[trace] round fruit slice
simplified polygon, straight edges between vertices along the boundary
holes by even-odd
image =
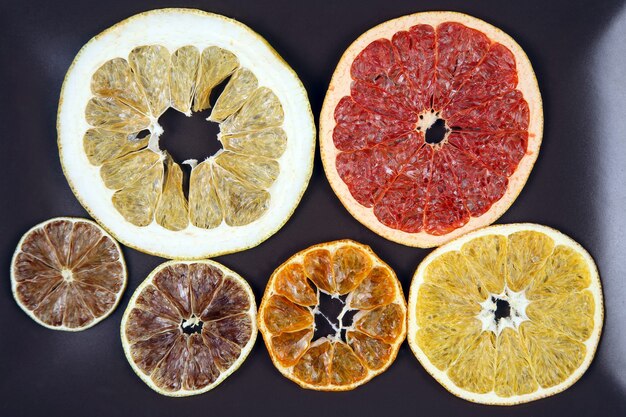
[[[452,12],[425,12],[398,18],[379,25],[359,37],[343,55],[332,78],[320,117],[320,148],[325,171],[333,190],[350,213],[363,224],[385,238],[410,246],[427,247],[437,246],[471,230],[490,224],[505,212],[522,189],[537,157],[542,138],[543,118],[541,97],[530,62],[518,44],[502,31],[482,21],[466,15]]]
[[[189,9],[164,9],[139,14],[113,26],[91,40],[79,52],[67,73],[61,95],[58,117],[58,142],[63,169],[73,191],[89,213],[122,243],[145,252],[169,258],[204,258],[246,249],[259,244],[274,233],[288,220],[301,198],[311,174],[315,144],[315,126],[305,90],[294,72],[260,36],[239,22],[217,15]],[[208,121],[220,124],[218,138],[223,148],[205,160],[175,161],[158,142],[163,130],[158,119],[169,107],[186,115],[212,108]],[[223,83],[225,88],[216,99],[211,92]]]
[[[271,275],[258,314],[259,327],[273,362],[281,373],[304,388],[327,391],[342,391],[356,388],[386,370],[395,359],[400,345],[406,336],[406,305],[402,290],[393,270],[374,254],[370,247],[348,240],[342,240],[313,246],[292,256]]]
[[[554,229],[534,224],[509,224],[489,227],[470,233],[435,250],[419,265],[410,288],[408,341],[415,355],[430,374],[453,394],[470,401],[489,404],[510,405],[531,401],[561,392],[576,382],[589,367],[598,345],[603,321],[603,302],[600,280],[593,259],[579,244]]]
[[[126,286],[127,273],[121,249],[114,239],[92,221],[76,218],[60,217],[46,221],[31,228],[20,240],[13,257],[11,267],[11,282],[13,295],[19,306],[36,322],[46,327],[57,330],[76,331],[87,329],[104,319],[115,309]]]
[[[217,262],[205,260],[201,261],[169,261],[157,267],[135,291],[123,316],[121,326],[121,336],[123,348],[130,365],[140,378],[158,393],[169,396],[189,396],[209,391],[219,384],[242,364],[252,348],[256,339],[256,307],[252,290],[242,277]]]

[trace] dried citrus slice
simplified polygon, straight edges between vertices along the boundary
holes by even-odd
[[[121,249],[115,240],[99,226],[92,221],[76,218],[61,217],[48,220],[33,227],[21,238],[14,254],[11,266],[11,281],[13,294],[19,306],[36,322],[46,327],[57,330],[76,331],[87,329],[104,319],[115,309],[126,286],[127,273]]]
[[[256,306],[251,288],[242,277],[217,262],[204,260],[200,261],[169,261],[158,266],[135,291],[123,316],[121,324],[121,338],[124,351],[129,362],[136,374],[155,391],[168,396],[188,396],[202,393],[212,389],[240,367],[252,348],[256,339]]]
[[[453,394],[473,402],[502,405],[509,405],[527,402],[559,393],[574,384],[588,368],[594,356],[600,337],[603,320],[603,301],[600,280],[593,259],[578,243],[554,229],[534,224],[511,224],[487,227],[463,236],[435,250],[419,265],[410,288],[408,341],[415,355],[430,374]]]
[[[79,52],[67,73],[62,89],[58,118],[58,142],[63,169],[72,189],[84,207],[121,242],[144,252],[170,258],[204,258],[253,247],[271,236],[288,220],[301,198],[311,175],[315,143],[315,126],[305,90],[294,72],[260,36],[239,22],[218,15],[190,9],[162,9],[136,15],[113,26],[91,40]],[[218,138],[223,148],[203,161],[175,161],[158,141],[164,129],[159,124],[160,116],[170,108],[189,116],[194,112],[212,108],[208,121],[220,124]],[[220,83],[226,85],[219,97],[212,93]]]
[[[391,365],[406,334],[406,305],[401,287],[393,270],[387,265],[367,246],[348,240],[341,240],[313,246],[292,256],[273,273],[268,283],[258,314],[259,327],[273,362],[281,373],[304,388],[327,391],[342,391],[356,388],[384,371]]]
[[[343,55],[332,78],[320,117],[320,146],[325,172],[333,189],[345,207],[356,219],[383,237],[409,246],[428,247],[437,246],[468,231],[490,224],[505,212],[522,189],[537,157],[542,138],[543,118],[541,97],[530,62],[518,44],[502,31],[476,18],[454,12],[427,12],[405,16],[379,25],[359,37]]]

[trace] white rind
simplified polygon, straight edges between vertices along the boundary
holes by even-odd
[[[421,262],[416,271],[410,287],[408,303],[409,308],[408,317],[408,330],[407,337],[410,347],[421,364],[440,384],[454,395],[472,402],[495,405],[512,405],[529,402],[556,394],[563,391],[572,385],[583,375],[590,365],[594,356],[600,339],[604,315],[602,288],[597,268],[590,254],[578,243],[569,237],[558,231],[546,226],[528,223],[496,225],[474,231],[452,241],[438,248],[432,252]],[[555,386],[527,394],[508,397],[501,397],[492,392],[484,394],[472,393],[457,386],[446,374],[431,363],[416,341],[416,336],[419,329],[417,323],[416,310],[418,291],[424,280],[423,274],[429,264],[444,253],[451,251],[459,251],[465,243],[477,237],[494,234],[507,236],[518,231],[535,231],[546,234],[554,240],[556,245],[564,245],[576,251],[582,255],[590,269],[591,283],[587,289],[592,293],[595,303],[594,321],[595,326],[591,335],[584,343],[586,347],[586,354],[580,367],[573,372],[566,380]]]
[[[515,40],[501,30],[486,22],[462,13],[452,12],[422,12],[401,17],[383,23],[367,31],[351,44],[341,58],[334,73],[322,107],[319,130],[320,150],[323,166],[331,186],[346,209],[361,223],[379,235],[393,241],[404,245],[424,248],[438,246],[472,230],[492,223],[508,209],[522,189],[538,156],[543,134],[543,112],[541,96],[535,75],[528,57]],[[503,44],[514,54],[517,65],[519,83],[516,88],[521,91],[529,106],[529,114],[530,118],[528,147],[515,172],[509,179],[509,184],[505,195],[493,204],[487,212],[478,217],[471,217],[468,223],[444,235],[436,236],[425,232],[409,233],[388,227],[379,221],[373,213],[373,209],[361,205],[351,194],[348,188],[339,175],[335,163],[338,150],[334,145],[332,136],[335,125],[334,111],[341,98],[350,95],[350,85],[352,80],[350,74],[351,64],[359,53],[373,41],[382,38],[391,39],[394,34],[418,24],[428,24],[434,26],[447,21],[457,22],[480,31],[493,41]]]
[[[58,330],[72,332],[82,331],[94,326],[109,316],[117,307],[125,290],[127,283],[127,270],[122,251],[117,241],[110,235],[98,224],[90,220],[81,218],[69,217],[57,217],[45,221],[32,227],[23,235],[18,244],[12,258],[10,271],[11,287],[13,296],[19,307],[30,317],[39,324],[47,328],[54,330]],[[43,228],[49,223],[61,220],[69,221],[73,223],[82,222],[91,224],[99,230],[103,236],[109,237],[114,244],[119,254],[120,263],[122,267],[123,282],[122,286],[116,295],[115,300],[110,309],[104,315],[94,318],[94,321],[85,326],[73,328],[70,328],[63,325],[59,326],[52,326],[42,321],[30,310],[25,307],[19,299],[17,292],[17,283],[14,276],[15,272],[15,264],[17,256],[21,252],[21,248],[26,237],[34,230]]]
[[[70,186],[81,203],[94,218],[122,243],[144,252],[168,258],[200,259],[234,252],[256,246],[280,229],[293,213],[305,190],[312,172],[316,133],[312,114],[305,89],[295,73],[278,55],[265,40],[246,26],[234,20],[218,15],[191,9],[162,9],[136,15],[119,23],[93,38],[78,53],[67,74],[62,89],[57,121],[58,143],[62,167]],[[287,148],[279,161],[281,170],[279,176],[269,190],[271,197],[269,209],[261,218],[246,226],[230,227],[224,223],[215,229],[201,229],[190,224],[185,230],[176,232],[165,229],[154,222],[142,228],[127,222],[111,203],[112,190],[106,188],[99,174],[99,167],[90,164],[83,149],[83,136],[89,127],[84,115],[86,104],[92,96],[90,85],[92,75],[104,62],[117,57],[126,57],[134,47],[146,44],[161,44],[171,52],[184,45],[194,45],[200,50],[212,45],[227,49],[237,56],[241,65],[251,69],[257,78],[260,86],[267,86],[277,95],[284,109],[284,128],[288,138]]]
[[[211,390],[217,386],[240,367],[247,357],[252,349],[256,340],[257,335],[256,304],[253,292],[247,281],[234,271],[217,262],[209,260],[191,260],[187,261],[167,261],[156,267],[139,286],[132,295],[121,321],[120,332],[123,350],[126,357],[134,372],[152,389],[160,394],[172,397],[182,397],[200,394]],[[167,266],[179,264],[199,264],[197,263],[207,264],[215,267],[223,272],[225,277],[227,276],[232,278],[242,285],[248,296],[250,301],[250,306],[248,313],[251,319],[251,335],[250,339],[242,349],[240,354],[236,361],[211,384],[201,389],[192,391],[183,389],[173,392],[165,391],[159,388],[135,363],[130,354],[130,345],[124,331],[129,316],[136,303],[137,299],[145,287],[153,283],[153,279],[155,275]]]

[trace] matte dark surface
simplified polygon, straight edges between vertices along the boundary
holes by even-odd
[[[619,1],[535,1],[519,2],[389,1],[302,2],[290,1],[109,1],[93,2],[70,0],[27,2],[1,0],[0,11],[0,270],[3,278],[0,284],[0,416],[239,416],[243,415],[400,416],[626,416],[626,218],[626,3]],[[395,363],[387,372],[352,392],[335,394],[305,391],[281,376],[272,365],[261,338],[243,366],[214,391],[187,399],[172,399],[155,394],[132,371],[124,356],[119,337],[120,318],[132,292],[150,271],[164,260],[124,248],[129,270],[129,284],[120,306],[111,317],[89,330],[75,334],[46,330],[27,317],[16,305],[10,291],[9,262],[19,238],[31,226],[56,215],[87,216],[67,185],[61,170],[56,143],[56,109],[63,76],[80,47],[101,30],[140,11],[167,6],[195,7],[234,17],[262,34],[297,72],[308,90],[314,114],[318,116],[329,79],[342,52],[360,33],[385,20],[413,12],[429,10],[455,10],[472,14],[502,28],[516,39],[527,52],[535,68],[544,99],[545,135],[539,158],[524,190],[499,223],[530,221],[556,227],[580,242],[596,258],[604,287],[606,314],[604,333],[594,362],[579,382],[565,392],[554,397],[511,408],[481,406],[453,397],[427,374],[404,343]],[[315,243],[349,237],[369,245],[396,270],[406,291],[418,262],[429,252],[388,242],[361,226],[341,205],[327,183],[317,154],[313,177],[300,206],[285,227],[259,247],[217,259],[247,277],[259,301],[270,273],[291,254]],[[198,152],[202,125],[178,126],[175,116],[169,129],[196,134],[189,153]]]

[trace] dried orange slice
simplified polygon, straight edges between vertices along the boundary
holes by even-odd
[[[33,320],[46,327],[57,330],[78,331],[91,327],[108,316],[117,305],[126,285],[127,273],[121,249],[115,240],[99,226],[92,221],[76,218],[60,217],[46,221],[31,228],[20,240],[12,260],[11,269],[11,281],[13,294],[18,304]]]
[[[121,326],[121,336],[123,348],[131,367],[142,380],[158,393],[169,396],[188,396],[202,393],[212,389],[239,368],[249,353],[256,339],[256,306],[251,288],[243,278],[231,270],[216,262],[205,260],[201,261],[170,261],[158,266],[135,291],[123,316]]]
[[[391,365],[406,334],[406,304],[401,287],[393,270],[386,264],[367,246],[348,240],[341,240],[313,246],[292,256],[273,273],[268,283],[258,314],[259,328],[274,364],[281,373],[304,388],[327,391],[342,391],[356,388],[384,371]]]
[[[75,195],[94,218],[124,244],[150,254],[177,259],[200,259],[242,250],[258,245],[282,227],[298,205],[311,176],[315,146],[315,125],[305,89],[295,73],[264,39],[245,25],[223,16],[192,9],[160,9],[139,14],[117,24],[90,40],[75,57],[63,84],[58,115],[58,145],[64,173]],[[210,108],[211,112],[206,123],[217,123],[220,131],[217,137],[223,148],[202,160],[174,160],[159,140],[165,129],[158,123],[168,108],[188,116]],[[218,97],[211,92],[225,85]],[[178,142],[190,139],[178,136]]]
[[[418,267],[411,286],[409,298],[409,344],[422,365],[449,391],[462,398],[479,403],[509,405],[531,401],[561,392],[576,382],[590,365],[598,344],[603,322],[603,302],[600,280],[593,259],[578,243],[554,229],[534,224],[513,224],[488,227],[463,236],[435,250]]]
[[[325,172],[333,189],[345,207],[358,221],[385,238],[410,246],[427,247],[437,246],[474,229],[491,224],[506,211],[521,191],[538,155],[543,129],[542,99],[531,64],[521,47],[508,35],[486,22],[464,14],[451,12],[424,12],[393,19],[371,29],[359,37],[344,53],[333,75],[320,116],[320,149]]]

